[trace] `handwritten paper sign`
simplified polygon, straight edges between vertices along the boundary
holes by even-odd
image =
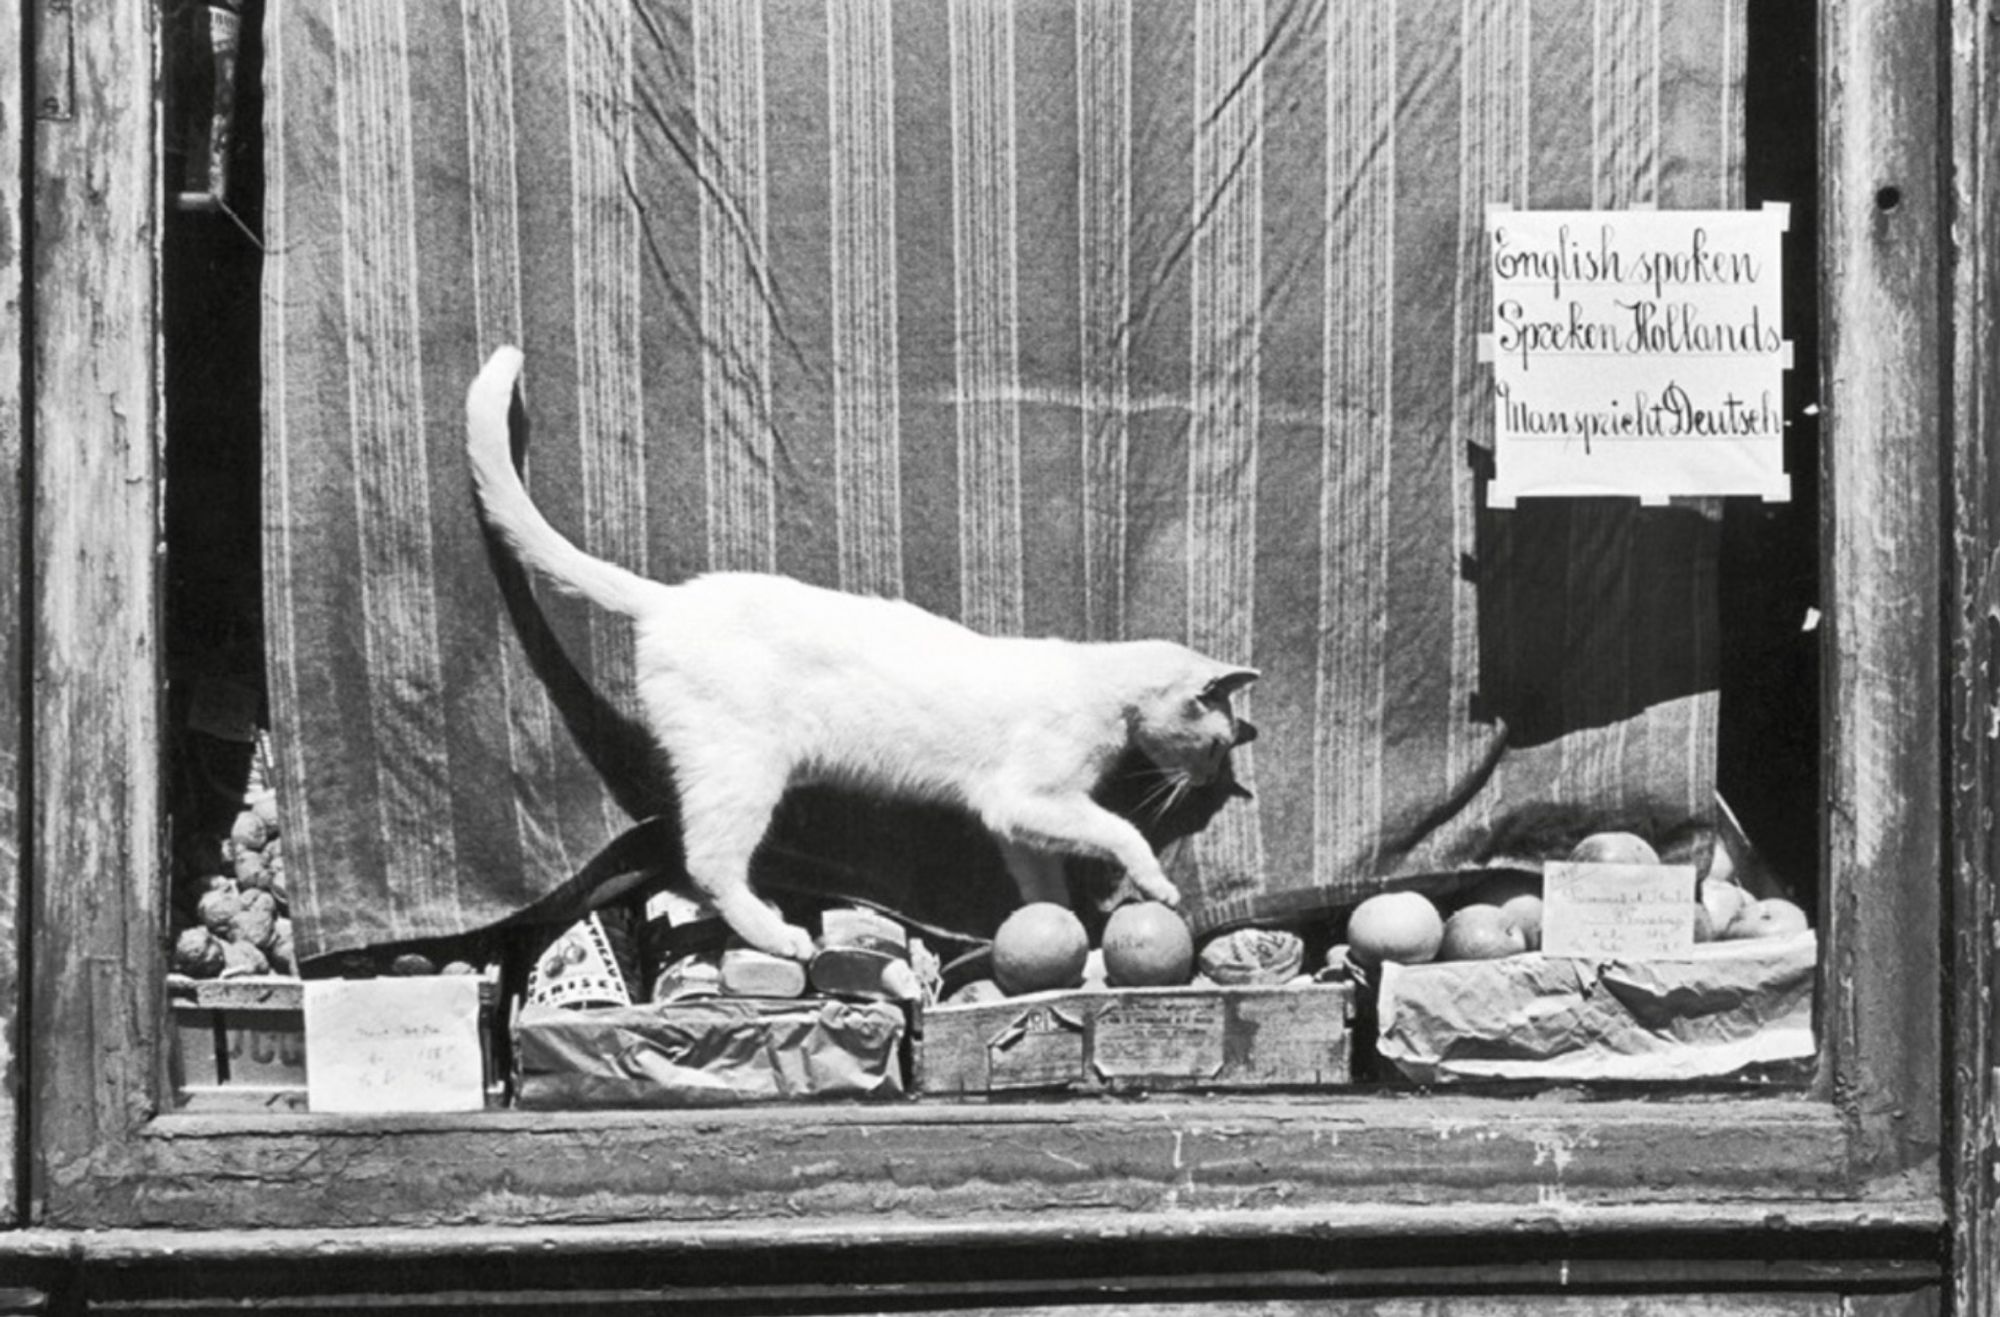
[[[1793,352],[1781,329],[1781,243],[1789,207],[1773,204],[1756,211],[1515,211],[1493,206],[1486,214],[1488,264],[1493,283],[1493,331],[1480,339],[1480,355],[1492,363],[1495,400],[1495,473],[1488,487],[1488,505],[1505,509],[1524,496],[1637,496],[1643,503],[1664,503],[1670,495],[1752,495],[1783,502],[1791,491],[1783,467],[1782,382]]]
[[[310,980],[305,983],[303,1001],[309,1110],[316,1112],[370,1113],[467,1111],[484,1108],[483,1063],[478,1023],[480,982],[470,975],[366,980]]]
[[[1697,903],[1695,869],[1691,866],[1556,862],[1544,870],[1543,953],[1548,956],[1598,959],[1645,960],[1685,955],[1693,947]]]

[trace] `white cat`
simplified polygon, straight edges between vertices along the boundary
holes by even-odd
[[[1068,854],[1114,861],[1144,896],[1176,905],[1180,897],[1136,826],[1093,801],[1092,793],[1127,750],[1136,748],[1164,773],[1159,793],[1168,802],[1225,774],[1229,750],[1249,733],[1230,708],[1230,695],[1259,675],[1164,641],[1083,644],[1056,639],[989,638],[905,602],[841,593],[773,575],[718,572],[671,585],[649,580],[581,551],[550,526],[531,501],[512,463],[509,414],[523,354],[505,346],[495,353],[467,392],[468,450],[477,500],[491,529],[519,562],[560,590],[632,620],[637,702],[672,771],[679,798],[688,875],[738,936],[759,950],[805,960],[814,951],[811,935],[784,920],[750,890],[748,868],[783,793],[795,784],[828,783],[968,809],[996,834],[1024,899],[1065,899],[1060,856]]]

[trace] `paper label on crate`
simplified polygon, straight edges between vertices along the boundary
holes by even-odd
[[[1122,996],[1099,1012],[1094,1022],[1092,1068],[1104,1079],[1184,1078],[1209,1079],[1219,1074],[1225,1061],[1225,1004],[1218,995],[1193,994],[1164,996]]]
[[[1495,207],[1486,216],[1488,272],[1492,280],[1493,328],[1477,345],[1493,374],[1495,435],[1488,505],[1505,508],[1526,497],[1624,496],[1661,504],[1676,495],[1755,495],[1771,501],[1790,497],[1784,462],[1783,378],[1794,354],[1781,326],[1781,240],[1789,222],[1786,206],[1741,211],[1519,211]]]
[[[1693,948],[1697,904],[1695,871],[1693,866],[1551,862],[1544,871],[1543,951],[1546,956],[1591,959],[1643,960],[1682,957]]]
[[[479,980],[472,975],[362,980],[308,980],[303,986],[308,1102],[310,1111],[344,1113],[456,1112],[484,1109],[484,1060],[479,1031]]]
[[[987,1042],[987,1087],[994,1090],[1067,1084],[1082,1080],[1085,1027],[1074,1006],[1047,1004],[1031,1008],[1014,1017]]]

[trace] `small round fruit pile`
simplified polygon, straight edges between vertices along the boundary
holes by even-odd
[[[1472,898],[1446,916],[1430,898],[1413,890],[1384,893],[1363,900],[1349,916],[1345,941],[1347,960],[1364,971],[1371,971],[1388,962],[1415,964],[1437,960],[1452,961],[1496,959],[1540,947],[1540,885],[1531,878],[1510,876],[1490,881],[1474,891]]]
[[[1409,891],[1379,894],[1362,901],[1349,916],[1346,946],[1347,959],[1365,971],[1387,962],[1407,963],[1493,959],[1541,948],[1543,905],[1540,878],[1525,873],[1496,876],[1480,884],[1447,916],[1427,896]],[[1693,915],[1695,941],[1742,939],[1799,932],[1809,926],[1800,906],[1782,898],[1755,899],[1729,876],[1717,873],[1704,882]],[[1567,857],[1573,863],[1658,865],[1661,859],[1647,840],[1628,832],[1601,832],[1583,838]]]
[[[1804,932],[1810,925],[1804,910],[1791,900],[1775,897],[1758,899],[1734,882],[1712,878],[1703,883],[1695,915],[1695,937],[1698,942],[1748,939]]]
[[[253,766],[250,782],[227,832],[195,831],[185,835],[175,852],[178,911],[193,917],[176,933],[170,965],[175,972],[198,978],[276,973],[297,974],[276,791]]]

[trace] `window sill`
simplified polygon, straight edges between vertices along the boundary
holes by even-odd
[[[133,1228],[546,1227],[618,1222],[785,1223],[786,1230],[889,1231],[945,1239],[986,1230],[1007,1238],[1041,1229],[1055,1212],[1073,1233],[1200,1235],[1227,1218],[1254,1232],[1353,1228],[1364,1217],[1426,1230],[1499,1229],[1675,1229],[1726,1222],[1878,1221],[1925,1230],[1944,1219],[1935,1158],[1904,1174],[1875,1179],[1849,1162],[1849,1132],[1833,1106],[1796,1097],[1534,1100],[1427,1094],[1420,1099],[1346,1094],[1260,1099],[758,1108],[698,1112],[498,1113],[413,1117],[160,1115],[120,1150],[51,1173],[68,1184],[61,1217],[46,1224]]]

